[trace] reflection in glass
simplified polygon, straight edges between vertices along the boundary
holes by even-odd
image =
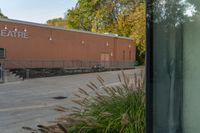
[[[200,101],[200,96],[197,95],[200,94],[200,60],[197,59],[200,57],[200,17],[199,13],[200,7],[200,0],[155,0],[152,4],[153,28],[153,96],[153,100],[154,132],[157,133],[193,133],[200,132]],[[151,14],[146,14],[149,16]]]
[[[199,127],[200,119],[200,95],[199,97],[200,91],[200,60],[198,59],[200,56],[200,51],[199,53],[200,45],[200,14],[195,14],[197,15],[192,16],[192,21],[187,21],[185,24],[184,22],[183,43],[184,48],[183,51],[183,89],[184,93],[183,98],[184,102],[183,103],[183,121],[184,133],[195,133],[200,132],[200,125]],[[198,11],[200,10],[200,1],[198,0],[194,0],[192,1],[191,1],[195,6]]]

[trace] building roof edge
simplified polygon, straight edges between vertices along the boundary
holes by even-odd
[[[40,27],[45,28],[49,28],[58,30],[62,30],[74,32],[84,33],[88,34],[97,35],[109,37],[118,38],[124,39],[131,40],[133,41],[134,39],[126,37],[120,36],[118,36],[114,34],[107,34],[92,32],[80,30],[72,29],[68,29],[63,27],[53,26],[45,24],[36,23],[32,22],[24,21],[19,20],[9,19],[0,18],[0,21],[14,23],[22,24],[27,25]]]

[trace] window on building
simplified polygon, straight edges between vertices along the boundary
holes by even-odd
[[[148,15],[147,20],[147,90],[147,133],[196,133],[200,132],[200,92],[200,59],[199,61],[200,53],[200,14],[200,0],[155,0],[153,1],[147,0]]]
[[[6,58],[5,57],[5,49],[4,48],[0,48],[0,59]]]

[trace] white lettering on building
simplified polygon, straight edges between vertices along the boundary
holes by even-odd
[[[29,37],[27,32],[17,31],[9,30],[5,29],[1,30],[0,28],[0,37],[8,37],[17,38],[28,39],[28,37]]]

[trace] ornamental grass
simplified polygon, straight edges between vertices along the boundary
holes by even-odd
[[[68,109],[64,107],[58,106],[55,110],[63,112],[68,112],[68,114],[58,120],[56,125],[49,127],[42,126],[40,125],[37,131],[45,133],[144,133],[145,127],[145,98],[144,85],[143,74],[139,75],[135,75],[131,78],[126,75],[123,71],[122,74],[118,76],[119,84],[115,85],[106,85],[104,79],[100,76],[97,77],[99,83],[97,84],[91,82],[87,85],[87,89],[79,88],[77,93],[73,95],[76,97],[71,101],[74,103],[74,107]]]

